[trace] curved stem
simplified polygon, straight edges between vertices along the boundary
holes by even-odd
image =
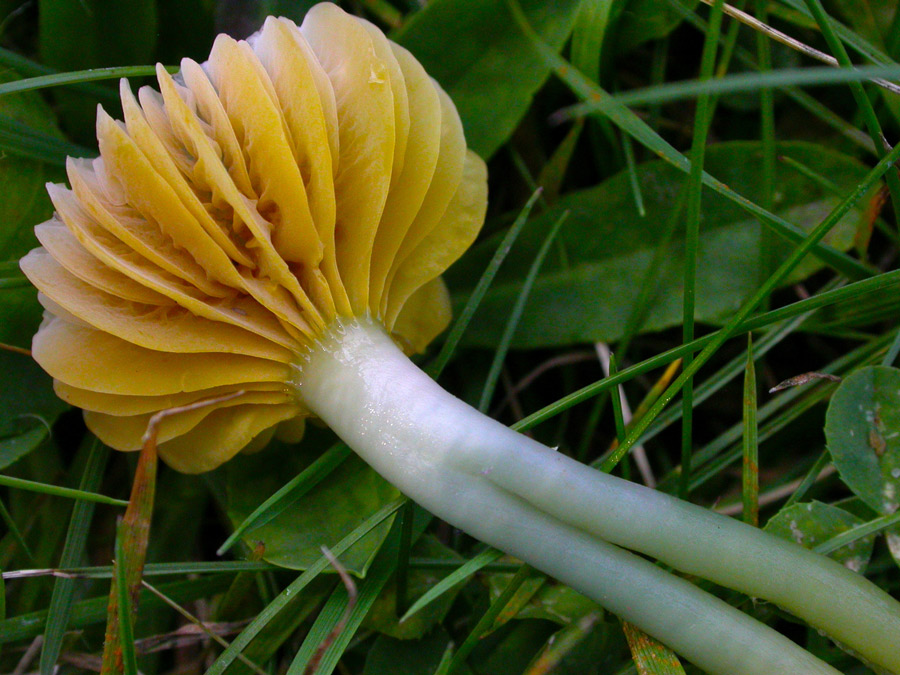
[[[713,512],[589,468],[499,424],[444,391],[406,358],[380,328],[363,320],[335,326],[299,365],[298,391],[307,405],[376,470],[428,510],[482,540],[524,560],[586,594],[712,673],[836,672],[769,629],[686,582],[615,546],[619,545],[651,555],[679,569],[781,605],[872,662],[900,673],[900,660],[895,647],[900,634],[900,604],[863,578],[829,559]]]

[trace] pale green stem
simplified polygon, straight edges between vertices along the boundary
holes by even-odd
[[[623,550],[618,545],[648,554],[674,567],[784,607],[871,662],[900,674],[900,604],[868,581],[831,560],[732,519],[587,467],[499,424],[444,391],[414,365],[375,324],[362,320],[335,326],[299,363],[296,385],[303,402],[379,473],[431,512],[485,542],[519,558],[600,602],[609,610],[640,627],[710,673],[833,673],[837,672],[770,629],[692,585]]]

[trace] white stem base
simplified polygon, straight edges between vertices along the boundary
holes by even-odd
[[[642,551],[683,570],[781,604],[828,631],[876,663],[900,672],[900,658],[895,652],[900,633],[900,605],[870,583],[833,562],[735,521],[647,488],[595,471],[499,424],[443,390],[409,361],[378,326],[362,320],[336,326],[300,366],[299,392],[307,406],[386,479],[431,512],[481,540],[519,558],[588,595],[625,620],[634,623],[710,673],[837,673],[790,641],[723,602],[612,543]],[[821,622],[821,612],[838,615]]]

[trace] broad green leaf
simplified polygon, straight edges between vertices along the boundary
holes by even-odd
[[[65,70],[117,65],[131,65],[150,62],[155,51],[158,29],[156,2],[152,0],[120,0],[113,2],[102,0],[42,0],[39,4],[39,44],[41,59],[46,65]]]
[[[482,568],[500,558],[503,554],[499,550],[488,547],[479,553],[436,583],[432,584],[425,593],[413,602],[405,614],[401,621],[413,615],[418,611],[446,593],[456,586],[461,585]]]
[[[399,523],[395,523],[385,539],[384,544],[378,551],[366,576],[357,584],[355,601],[351,608],[347,587],[340,585],[327,601],[306,636],[288,670],[287,675],[303,675],[314,670],[320,675],[330,675],[337,667],[351,640],[397,567],[401,536]],[[423,509],[417,507],[413,509],[412,537],[417,540],[433,517]],[[323,645],[327,645],[316,668],[310,668],[313,660]],[[338,624],[342,628],[336,632]]]
[[[834,463],[843,480],[857,496],[878,513],[889,515],[897,512],[900,507],[900,370],[882,366],[871,366],[859,370],[844,381],[832,397],[826,416],[825,434],[828,448]],[[900,564],[900,526],[895,526],[885,531],[886,541],[895,560]]]
[[[367,655],[363,675],[431,675],[435,673],[452,639],[444,630],[439,628],[422,638],[414,640],[402,640],[382,635],[377,637]]]
[[[15,156],[5,152],[0,154],[0,183],[3,187],[3,197],[0,201],[0,260],[15,260],[37,245],[32,226],[50,217],[53,209],[44,187],[46,181],[61,180],[63,173],[59,168],[51,168],[40,162]],[[27,126],[30,131],[42,134],[51,139],[61,139],[53,113],[36,92],[25,92],[0,97],[0,116],[15,123]],[[0,82],[8,82],[20,79],[18,74],[8,68],[0,67]]]
[[[490,675],[521,675],[542,647],[558,627],[548,621],[524,620],[509,623],[480,644],[473,652],[469,663],[478,664],[480,673],[490,673]]]
[[[321,557],[320,547],[339,540],[385,504],[397,497],[398,492],[355,456],[348,459],[322,482],[275,518],[247,535],[247,540],[252,549],[258,541],[266,547],[262,558],[276,565],[299,570],[305,569]],[[286,480],[300,472],[313,461],[321,450],[315,440],[316,432],[311,432],[297,447],[276,443],[256,454],[239,456],[226,465],[228,514],[233,524],[238,525],[261,503],[282,486]],[[389,529],[393,519],[389,519],[367,535],[341,558],[342,564],[351,572],[363,575]]]
[[[35,449],[49,436],[49,429],[44,423],[31,419],[37,422],[34,427],[23,433],[6,438],[0,438],[0,471]]]
[[[619,53],[626,53],[641,44],[664,37],[677,27],[683,20],[682,12],[672,6],[672,0],[630,0],[623,9],[617,25],[616,34],[616,48]],[[691,11],[699,5],[699,0],[673,0]]]
[[[639,216],[628,186],[629,177],[625,171],[592,188],[570,194],[528,224],[484,299],[464,339],[470,345],[493,347],[498,343],[509,312],[527,270],[550,225],[567,209],[571,214],[558,239],[567,254],[566,267],[552,255],[541,270],[512,346],[532,348],[601,340],[614,341],[621,337],[658,243],[663,239],[663,225],[684,179],[681,173],[662,161],[651,161],[636,167],[645,202],[646,217]],[[727,319],[758,287],[760,226],[733,203],[707,190],[704,194],[697,282],[697,321],[715,324]],[[826,217],[839,199],[788,166],[778,166],[776,212],[808,231]],[[730,142],[709,147],[706,159],[707,169],[732,188],[752,199],[759,199],[762,150],[760,142]],[[682,317],[681,287],[682,283],[683,238],[676,234],[663,257],[664,267],[658,271],[658,290],[644,325],[645,332],[679,325]],[[849,192],[867,173],[864,166],[851,157],[807,143],[795,142],[779,144],[778,154],[790,156],[828,175],[841,191]],[[478,246],[448,272],[447,281],[455,290],[468,288],[497,245],[495,237]],[[850,249],[858,212],[852,211],[824,240],[834,248]],[[794,283],[820,267],[818,260],[809,256],[784,283]],[[778,241],[778,257],[786,257],[793,247]]]
[[[38,50],[41,62],[60,71],[68,71],[111,66],[144,65],[153,63],[160,29],[156,0],[42,0],[38,4]],[[63,127],[72,140],[86,146],[94,146],[97,100],[66,88],[53,93],[54,103]],[[116,117],[118,105],[106,108]],[[177,23],[184,22],[180,16]],[[183,11],[192,9],[188,5]]]
[[[861,36],[882,48],[884,47],[883,36],[889,28],[897,7],[894,3],[874,2],[867,0],[838,0],[833,4],[838,15]]]
[[[34,225],[50,217],[53,210],[44,187],[46,181],[61,180],[61,170],[32,159],[27,159],[0,151],[0,183],[3,187],[3,196],[0,200],[0,261],[14,261],[38,244],[33,232]],[[50,378],[26,356],[0,350],[0,438],[21,433],[36,422],[32,419],[25,427],[22,415],[35,415],[43,419],[46,425],[51,424],[59,413],[67,408],[52,392]],[[29,285],[0,289],[0,342],[27,348],[41,320],[41,311],[36,291]],[[0,97],[0,115],[52,139],[61,138],[53,113],[36,92],[27,92]],[[20,79],[14,71],[0,67],[0,83]]]
[[[395,576],[375,602],[363,625],[382,634],[405,640],[421,638],[443,619],[461,588],[462,584],[457,585],[403,622],[399,622],[396,612],[396,578]],[[460,556],[431,536],[423,536],[412,549],[412,556],[416,558],[423,557],[442,560],[453,563],[462,561]],[[408,580],[408,596],[415,599],[439,582],[442,573],[434,570],[419,570],[411,570]]]
[[[843,479],[853,492],[878,513],[887,514],[895,512],[900,504],[900,370],[881,366],[871,366],[859,370],[846,379],[833,395],[827,412],[825,430],[827,445],[835,466]]]
[[[463,121],[468,146],[484,158],[490,157],[509,137],[530,106],[532,97],[548,77],[550,71],[511,18],[505,0],[434,0],[414,16],[400,32],[392,37],[414,54],[432,77],[436,79],[451,96]],[[521,5],[530,23],[546,43],[557,50],[561,48],[572,30],[580,2],[576,0],[522,0]]]
[[[506,620],[513,618],[522,619],[545,619],[561,625],[567,625],[581,618],[587,614],[599,610],[598,604],[567,586],[550,582],[545,584],[545,578],[539,577],[525,582],[522,587],[524,591],[518,604],[511,602],[508,607],[513,611],[511,615],[505,616]],[[496,574],[491,576],[489,584],[492,599],[498,596],[509,582],[511,575],[503,574]]]
[[[0,349],[0,438],[10,438],[32,428],[33,425],[50,426],[59,414],[70,407],[53,394],[51,378],[29,357]],[[0,292],[0,325],[5,321],[2,302],[4,292]]]
[[[866,521],[838,507],[816,501],[803,503],[797,503],[781,511],[768,521],[764,529],[771,533],[810,549]],[[871,557],[875,536],[868,536],[851,543],[832,552],[830,556],[853,571],[864,572]]]

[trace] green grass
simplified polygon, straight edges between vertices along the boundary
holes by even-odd
[[[834,467],[823,437],[824,413],[840,383],[822,379],[770,395],[773,384],[810,370],[846,378],[867,365],[894,366],[899,352],[897,251],[900,180],[892,166],[900,151],[881,142],[900,138],[900,105],[872,80],[900,80],[900,10],[870,16],[811,0],[756,1],[744,10],[838,59],[841,69],[812,64],[704,4],[651,1],[435,0],[426,7],[403,0],[342,4],[395,34],[456,99],[473,145],[490,163],[490,207],[481,242],[448,275],[456,315],[449,329],[420,360],[428,374],[478,408],[503,399],[502,421],[595,466],[641,480],[631,453],[640,445],[658,487],[704,505],[727,508],[762,527],[784,507],[818,499],[856,516],[859,524],[814,543],[823,555],[873,535],[881,540],[863,573],[889,592],[900,592],[900,570],[883,537],[898,531],[898,515],[874,511]],[[101,654],[110,583],[118,587],[125,672],[301,673],[318,657],[318,674],[388,675],[382,654],[408,654],[415,673],[516,675],[535,670],[546,650],[562,675],[634,671],[621,623],[575,593],[437,521],[367,476],[333,435],[312,425],[298,448],[276,442],[262,454],[197,478],[161,469],[145,576],[166,576],[159,590],[222,637],[226,646],[199,634],[151,652],[148,639],[167,636],[186,619],[145,589],[132,626],[123,579],[109,565],[120,554],[115,522],[128,498],[135,458],[100,447],[24,353],[41,318],[37,299],[15,264],[36,243],[31,228],[53,214],[43,183],[65,181],[64,158],[97,156],[92,124],[97,103],[119,118],[115,79],[129,76],[134,87],[151,82],[156,60],[172,65],[187,54],[202,61],[218,27],[246,33],[261,24],[263,5],[300,21],[306,4],[136,1],[116,13],[95,3],[44,2],[9,15],[0,32],[0,181],[8,198],[0,207],[0,344],[20,349],[0,352],[0,672],[14,672],[36,636],[43,635],[43,650],[21,669],[40,672]],[[706,267],[748,240],[713,232],[714,219],[724,213],[758,234],[745,271],[753,286],[734,292],[724,270],[714,279],[732,303],[710,319]],[[843,672],[870,673],[851,655],[769,608],[705,584],[704,588],[781,630]],[[666,205],[653,248],[606,252],[602,234],[624,222],[644,222],[662,200]],[[709,150],[733,141],[755,141],[762,170],[751,176],[737,161],[724,176],[705,163]],[[585,191],[623,174],[628,205],[584,216]],[[841,177],[779,152],[786,141],[804,141],[855,168]],[[580,269],[610,271],[633,300],[625,307],[583,286]],[[618,390],[633,407],[649,395],[665,367],[680,358],[683,368],[641,416],[627,423]],[[292,565],[268,555],[301,519],[309,537]],[[272,485],[264,495],[241,482],[242,470],[253,462],[271,462]],[[322,543],[361,577],[353,599],[318,548]],[[615,335],[579,321],[579,302],[614,317]],[[614,353],[609,374],[579,356],[602,341]],[[665,185],[643,179],[659,159],[681,172]],[[243,593],[237,615],[217,616],[231,587]],[[572,234],[557,209],[597,222]],[[680,308],[677,322],[660,321],[660,307],[671,300]],[[859,252],[851,234],[870,226],[873,236]],[[546,325],[567,327],[565,341],[540,333]],[[785,194],[802,193],[802,208],[785,208]],[[325,502],[330,507],[319,523],[309,513]],[[888,195],[880,211],[873,208],[882,185]]]

